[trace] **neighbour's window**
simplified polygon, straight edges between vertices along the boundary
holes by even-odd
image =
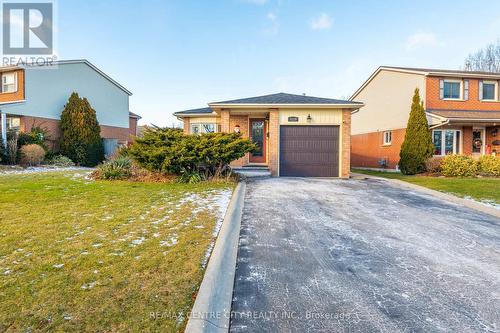
[[[2,74],[2,93],[9,93],[16,92],[17,90],[17,73],[4,73],[6,74]]]
[[[461,85],[460,81],[446,81],[445,79],[444,83],[443,98],[448,99],[460,99],[460,95]]]
[[[209,133],[213,133],[216,132],[217,126],[216,128],[216,124],[212,123],[199,123],[195,124],[191,124],[191,134]]]
[[[435,149],[434,155],[438,156],[442,156],[452,154],[460,154],[460,146],[461,134],[460,130],[434,130],[432,138]]]
[[[492,81],[483,81],[482,86],[482,91],[481,96],[482,96],[481,100],[492,100],[492,101],[496,100],[497,83]]]
[[[18,132],[20,129],[20,118],[18,117],[7,117],[6,121],[7,125],[6,127],[8,131],[9,130],[10,130]]]
[[[383,144],[386,145],[391,145],[392,141],[392,131],[385,131],[384,133],[384,137]]]

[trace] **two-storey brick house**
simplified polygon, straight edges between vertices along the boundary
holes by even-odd
[[[477,156],[500,153],[500,136],[499,132],[500,122],[500,73],[496,73],[393,67],[384,67],[378,68],[354,94],[350,100],[365,103],[363,110],[352,115],[351,164],[355,167],[381,167],[396,168],[399,161],[399,152],[404,138],[415,87],[420,90],[435,147],[435,156],[443,156],[449,154],[461,154]]]

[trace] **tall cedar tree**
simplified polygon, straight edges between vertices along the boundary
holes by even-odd
[[[411,175],[423,172],[425,171],[425,161],[429,158],[433,156],[434,148],[432,141],[431,133],[429,129],[424,107],[419,94],[419,89],[417,88],[414,94],[409,118],[406,130],[405,138],[401,148],[399,166],[403,174]]]
[[[76,92],[73,92],[63,110],[60,123],[61,135],[60,149],[62,154],[67,156],[77,164],[85,166],[94,166],[101,162],[104,158],[104,149],[102,140],[100,136],[100,128],[97,120],[96,113],[86,98],[80,98]]]

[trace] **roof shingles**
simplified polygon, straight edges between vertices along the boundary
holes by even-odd
[[[279,105],[294,104],[315,105],[322,104],[326,105],[330,104],[331,105],[358,105],[362,106],[364,103],[343,100],[315,97],[311,96],[282,93],[276,93],[278,94],[273,94],[261,96],[224,101],[220,102],[209,103],[209,105],[239,104],[246,104]],[[213,112],[211,107],[194,109],[176,112],[173,114],[178,115],[203,114],[209,114]]]

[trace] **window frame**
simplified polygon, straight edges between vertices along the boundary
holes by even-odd
[[[481,86],[481,101],[490,101],[488,102],[494,101],[498,101],[498,81],[483,80]],[[495,98],[491,99],[484,98],[484,86],[485,84],[490,85],[494,85],[494,97]]]
[[[463,130],[457,129],[436,129],[432,130],[432,142],[434,147],[435,147],[434,138],[434,133],[437,132],[441,132],[441,154],[439,155],[434,154],[433,156],[438,157],[440,157],[447,156],[446,151],[446,133],[444,132],[451,131],[453,132],[453,153],[451,154],[462,154],[463,149],[461,140],[463,140],[462,131]],[[457,133],[459,134],[457,140]]]
[[[190,126],[190,130],[189,134],[200,134],[211,133],[215,133],[219,132],[219,127],[217,123],[211,122],[199,122],[195,123],[191,123]],[[213,132],[208,132],[205,130],[205,126],[208,125],[212,125],[213,127]],[[194,127],[198,127],[198,129],[199,129],[197,133],[194,133],[193,129]]]
[[[3,94],[12,93],[16,93],[18,90],[18,77],[17,72],[8,72],[4,73],[1,73],[1,82],[2,80],[1,89],[1,93]],[[8,75],[12,75],[14,79],[14,82],[9,84],[4,84],[4,77]],[[14,86],[14,90],[10,91],[5,91],[4,87],[6,86],[10,86],[12,85]]]
[[[383,146],[388,146],[392,145],[392,131],[390,130],[388,131],[384,131],[383,134]],[[390,140],[387,140],[388,139]]]
[[[463,80],[457,79],[443,79],[443,100],[459,101],[463,100]],[[445,87],[446,83],[458,83],[459,85],[459,96],[458,98],[450,97],[445,97]]]

